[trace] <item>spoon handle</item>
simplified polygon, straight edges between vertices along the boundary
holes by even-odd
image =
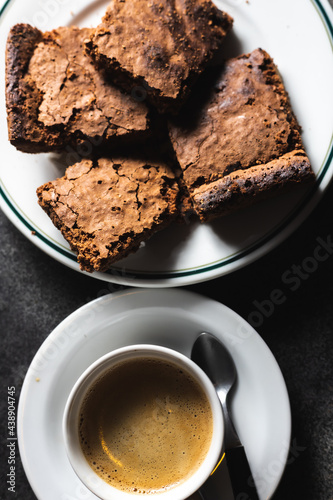
[[[214,472],[200,488],[199,493],[202,500],[234,500],[237,498],[234,495],[227,465],[227,464],[224,458],[222,461]]]
[[[233,491],[234,497],[236,499],[259,500],[258,494],[252,474],[249,465],[243,445],[234,448],[226,450],[224,459],[226,462]]]

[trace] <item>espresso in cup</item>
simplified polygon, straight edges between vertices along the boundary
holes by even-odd
[[[214,387],[208,377],[191,359],[179,352],[166,347],[147,344],[139,344],[120,348],[106,354],[91,364],[80,376],[71,390],[65,406],[63,420],[63,435],[66,452],[74,471],[89,490],[102,500],[135,500],[148,496],[157,500],[183,500],[191,496],[206,481],[220,458],[223,445],[224,423],[221,405]]]
[[[80,408],[79,434],[82,451],[88,463],[95,473],[107,483],[119,490],[129,493],[149,494],[162,492],[172,489],[192,476],[199,468],[205,459],[211,444],[213,432],[213,416],[210,403],[204,390],[195,378],[186,370],[167,360],[137,357],[120,362],[101,375],[93,384],[84,398]]]

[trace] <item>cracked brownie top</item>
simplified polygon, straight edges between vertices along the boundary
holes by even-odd
[[[42,150],[46,151],[88,138],[100,139],[99,144],[112,138],[145,131],[148,127],[148,110],[144,103],[137,102],[130,96],[123,93],[108,80],[103,72],[97,71],[92,61],[85,51],[84,41],[90,36],[91,30],[86,28],[64,27],[43,34],[38,30],[27,25],[15,25],[9,35],[7,45],[7,105],[10,140],[19,148],[31,152]]]
[[[112,0],[101,23],[93,33],[88,47],[99,64],[103,67],[108,67],[119,83],[128,91],[135,90],[137,85],[142,85],[142,92],[146,93],[160,111],[177,110],[188,93],[194,81],[221,45],[227,33],[232,28],[232,18],[220,10],[209,0]]]
[[[178,184],[170,167],[162,162],[145,161],[141,159],[109,158],[102,158],[97,160],[83,160],[67,169],[64,177],[41,186],[37,191],[39,203],[46,212],[77,254],[81,269],[88,271],[105,271],[114,262],[137,250],[141,242],[147,240],[152,234],[168,225],[177,215]]]
[[[264,50],[258,49],[251,53],[231,59],[222,67],[213,69],[205,74],[205,78],[195,90],[179,116],[169,126],[171,140],[183,173],[184,180],[194,203],[194,209],[203,220],[216,216],[242,205],[243,201],[255,200],[259,195],[270,193],[291,180],[296,181],[312,178],[312,173],[308,159],[303,149],[299,126],[293,113],[281,78],[270,56]],[[274,175],[270,171],[274,160]]]

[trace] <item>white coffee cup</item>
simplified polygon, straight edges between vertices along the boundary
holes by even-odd
[[[63,420],[63,433],[67,455],[72,466],[77,475],[87,488],[98,497],[104,500],[138,500],[143,497],[155,498],[161,500],[184,500],[194,493],[208,478],[215,467],[220,457],[223,443],[224,429],[223,415],[220,403],[213,385],[205,373],[190,359],[177,351],[164,347],[152,345],[134,345],[115,350],[105,355],[92,364],[81,376],[73,387],[66,404]],[[189,374],[192,378],[198,382],[206,395],[211,408],[213,425],[212,438],[207,453],[200,466],[195,470],[191,476],[179,484],[166,491],[156,493],[145,494],[125,492],[112,486],[101,478],[91,467],[86,459],[80,444],[79,428],[80,410],[85,397],[92,385],[105,373],[120,363],[139,358],[163,360],[175,365]]]

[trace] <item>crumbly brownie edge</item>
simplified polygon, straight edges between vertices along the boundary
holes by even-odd
[[[46,127],[37,119],[42,96],[32,79],[27,80],[26,77],[31,59],[37,46],[43,39],[43,33],[29,24],[20,23],[13,26],[8,35],[6,47],[6,104],[9,142],[19,150],[26,153],[40,153],[60,151],[67,145],[73,145],[66,141],[62,128],[54,127]]]
[[[287,153],[281,157],[264,165],[254,166],[242,171],[238,170],[208,185],[201,186],[192,193],[192,198],[194,209],[202,222],[207,221],[253,204],[257,202],[274,196],[302,184],[311,183],[315,182],[315,176],[312,170],[308,157],[302,150]]]
[[[157,217],[151,228],[144,228],[140,234],[124,234],[122,239],[118,243],[112,250],[108,258],[100,258],[97,253],[87,251],[86,247],[81,250],[77,235],[75,236],[75,232],[65,225],[63,223],[56,213],[55,208],[57,204],[57,200],[56,196],[51,202],[46,202],[42,193],[46,191],[53,191],[54,187],[52,181],[40,186],[36,191],[39,205],[47,214],[56,228],[60,230],[65,240],[69,243],[70,247],[77,255],[77,259],[81,270],[91,273],[95,271],[104,272],[108,270],[110,265],[124,258],[138,250],[142,242],[146,242],[152,235],[168,226],[178,218],[178,199],[180,194],[176,180],[165,176],[165,182],[163,195],[168,205],[168,209]],[[83,238],[90,235],[83,234],[79,235]]]
[[[26,136],[26,129],[25,96],[22,90],[22,81],[27,71],[28,65],[36,46],[42,38],[42,32],[35,28],[27,24],[16,24],[11,29],[8,35],[6,47],[6,103],[7,113],[8,135],[10,142],[19,149],[25,152],[34,152],[36,147]],[[43,144],[39,148],[44,151]]]

